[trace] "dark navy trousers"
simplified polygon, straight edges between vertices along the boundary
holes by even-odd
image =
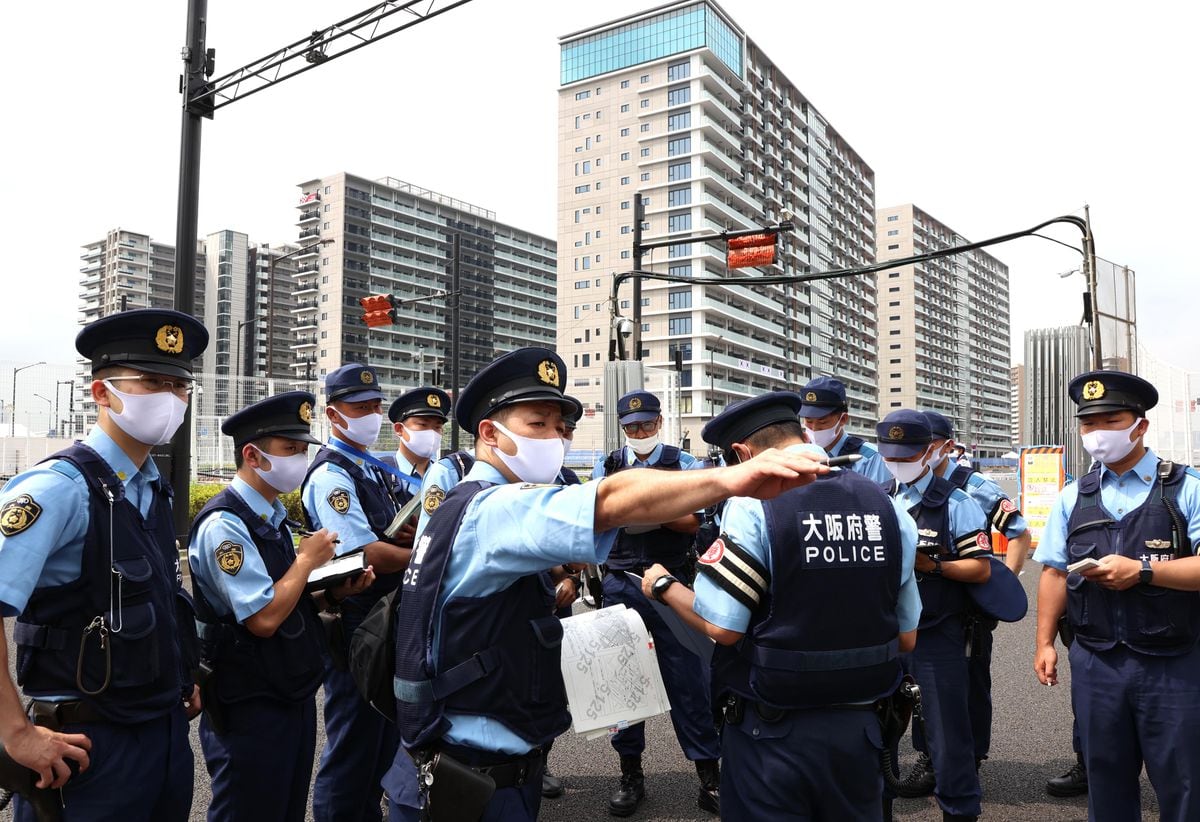
[[[83,733],[91,739],[90,768],[71,778],[62,790],[64,822],[91,822],[95,820],[120,820],[124,822],[188,822],[194,785],[194,760],[188,737],[188,723],[181,703],[167,715],[138,724],[92,723],[63,726],[62,733]],[[14,819],[18,822],[36,822],[32,808],[17,796],[14,800]]]
[[[975,765],[975,747],[968,707],[969,677],[963,615],[954,615],[919,631],[914,652],[900,655],[906,672],[912,675],[921,689],[924,723],[924,748],[931,758],[936,779],[935,797],[943,810],[951,814],[977,816],[981,811],[981,789]]]
[[[209,822],[259,822],[301,822],[305,819],[315,745],[316,717],[315,696],[299,702],[290,703],[268,698],[253,698],[225,706],[228,726],[224,734],[216,734],[204,714],[200,723],[200,739],[212,785],[212,802],[208,810]]]
[[[382,778],[392,766],[399,746],[399,730],[363,700],[350,673],[336,668],[331,663],[327,667],[324,682],[324,718],[326,738],[313,788],[313,814],[316,822],[381,822]],[[365,611],[350,605],[343,605],[343,626],[349,638],[365,616]]]
[[[852,709],[797,711],[776,722],[765,722],[749,706],[740,725],[725,725],[721,738],[723,754],[720,791],[721,817],[728,820],[818,820],[832,822],[881,819],[883,783],[880,759],[882,740],[880,722],[873,711]]]
[[[989,628],[986,624],[976,631],[977,647],[972,648],[967,667],[969,680],[968,701],[968,708],[974,744],[975,760],[985,760],[989,755],[993,717],[992,684],[991,666],[995,625],[994,620]]]
[[[714,725],[710,696],[710,675],[696,655],[681,645],[647,600],[636,582],[623,571],[605,574],[603,581],[604,604],[624,604],[638,612],[652,635],[661,673],[671,707],[670,716],[678,740],[685,757],[691,761],[720,758],[720,742]],[[611,740],[614,749],[622,756],[640,756],[645,748],[645,723],[638,723],[616,733]]]
[[[1092,652],[1075,642],[1069,651],[1072,694],[1089,781],[1089,818],[1095,822],[1141,820],[1139,779],[1143,764],[1158,797],[1162,822],[1185,822],[1200,819],[1200,665],[1200,645],[1183,656],[1158,657],[1141,654],[1120,645],[1108,651]]]

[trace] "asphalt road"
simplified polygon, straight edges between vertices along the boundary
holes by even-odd
[[[996,632],[993,668],[995,714],[992,753],[980,772],[984,795],[984,820],[1086,820],[1086,798],[1053,799],[1044,792],[1045,778],[1063,773],[1073,762],[1070,741],[1069,668],[1060,667],[1063,684],[1051,689],[1040,685],[1033,674],[1034,621],[1032,614],[1020,623],[1002,624]],[[566,779],[568,790],[565,798],[543,801],[541,819],[551,822],[580,822],[609,819],[606,808],[607,796],[616,785],[617,758],[605,739],[588,741],[569,733],[556,742],[550,761],[552,771]],[[644,761],[647,774],[647,799],[633,819],[662,821],[714,818],[696,808],[697,782],[693,767],[680,753],[668,717],[662,716],[648,722],[648,746]],[[942,816],[933,798],[896,801],[895,814],[897,820],[940,822]],[[208,780],[193,723],[192,739],[197,762],[193,820],[204,820],[209,795]],[[1157,805],[1148,783],[1143,776],[1143,805],[1146,820],[1158,819]],[[1040,566],[1030,560],[1022,577],[1032,603]],[[906,742],[901,744],[903,772],[914,758]],[[11,648],[11,620],[5,620]],[[9,811],[4,811],[0,820],[12,819]],[[323,739],[319,724],[318,756]]]

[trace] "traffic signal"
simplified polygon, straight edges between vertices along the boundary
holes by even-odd
[[[395,311],[393,297],[389,295],[371,295],[360,299],[360,303],[364,309],[363,320],[368,327],[375,327],[394,324],[395,320]]]
[[[431,380],[431,384],[436,387],[441,385],[441,372],[439,368],[436,367],[432,369]]]
[[[730,238],[727,242],[727,268],[732,269],[768,265],[774,262],[775,256],[775,246],[777,234],[773,232],[769,232]]]

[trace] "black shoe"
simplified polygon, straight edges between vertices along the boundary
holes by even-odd
[[[1046,793],[1056,797],[1070,797],[1082,795],[1088,793],[1088,778],[1086,768],[1081,756],[1077,756],[1077,762],[1065,774],[1048,780],[1046,784]]]
[[[565,791],[564,784],[562,779],[553,775],[547,767],[543,772],[541,793],[543,797],[551,799],[561,797]]]
[[[898,796],[906,798],[914,798],[932,795],[936,782],[932,764],[928,754],[921,752],[911,771],[900,783],[897,789]]]
[[[621,817],[629,816],[635,812],[645,797],[644,778],[640,756],[622,756],[620,761],[621,767],[621,775],[619,787],[610,797],[608,804],[610,815]]]
[[[696,760],[695,765],[700,781],[700,788],[698,798],[698,805],[700,809],[719,815],[720,811],[720,800],[719,796],[720,774],[718,760]]]

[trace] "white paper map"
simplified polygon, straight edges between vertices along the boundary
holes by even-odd
[[[641,618],[636,611],[621,605],[583,613],[562,620],[564,635],[562,645],[561,666],[575,732],[595,738],[669,711],[669,705],[652,642]]]

